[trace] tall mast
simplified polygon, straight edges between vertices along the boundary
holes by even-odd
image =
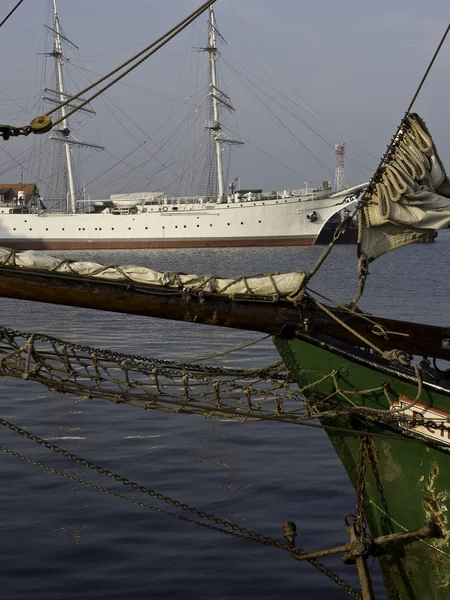
[[[53,54],[56,64],[56,78],[57,90],[60,96],[60,102],[62,102],[68,97],[64,90],[63,69],[63,60],[60,27],[56,4],[56,0],[53,0],[54,28],[54,43]],[[71,143],[66,139],[64,143],[67,169],[68,179],[68,205],[71,213],[76,213],[76,197],[74,173],[73,167]],[[68,125],[68,120],[65,116],[67,111],[64,105],[60,110],[63,118],[61,132],[65,138],[71,133]]]
[[[67,109],[72,108],[84,99],[80,98],[74,102],[76,103],[64,106],[59,109],[62,118],[61,127],[53,130],[54,134],[49,138],[64,145],[65,158],[67,173],[67,210],[72,213],[76,213],[76,187],[75,176],[72,153],[72,146],[90,147],[95,149],[104,150],[103,146],[77,140],[72,135],[69,126],[68,117],[66,119]],[[53,35],[53,51],[47,55],[55,59],[56,71],[56,89],[44,88],[44,92],[50,94],[41,97],[46,101],[57,105],[66,100],[71,96],[64,90],[64,79],[63,75],[64,57],[62,51],[62,41],[77,49],[79,48],[65,37],[61,32],[61,28],[57,10],[56,0],[52,0],[53,12],[53,27],[45,26]],[[94,115],[96,113],[89,108],[83,107],[80,111]]]
[[[211,5],[210,10],[209,45],[210,65],[210,87],[211,89],[210,96],[212,103],[212,111],[214,122],[211,130],[215,143],[217,168],[218,200],[222,199],[224,194],[223,176],[220,138],[222,131],[219,116],[219,102],[218,97],[214,92],[218,89],[217,84],[217,75],[216,71],[217,55],[215,20],[214,8]]]
[[[210,11],[209,26],[209,43],[206,49],[209,53],[210,71],[210,94],[212,122],[208,123],[207,127],[210,131],[215,144],[217,176],[217,198],[220,203],[224,196],[224,187],[222,161],[222,143],[235,144],[243,144],[243,142],[223,137],[223,132],[220,120],[220,111],[219,107],[223,106],[229,110],[234,111],[230,98],[223,92],[219,88],[217,84],[217,72],[216,67],[218,54],[217,47],[217,32],[215,20],[215,15],[213,6],[208,10]]]

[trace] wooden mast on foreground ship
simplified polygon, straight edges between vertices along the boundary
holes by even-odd
[[[180,320],[270,333],[289,373],[284,373],[282,365],[251,371],[211,368],[122,355],[80,346],[38,334],[25,334],[1,328],[0,374],[39,382],[54,390],[140,406],[149,409],[227,417],[245,421],[266,420],[324,427],[355,488],[357,497],[355,516],[346,517],[347,540],[340,547],[308,552],[295,546],[295,525],[288,521],[282,528],[288,544],[221,522],[253,543],[263,543],[291,553],[296,560],[308,560],[355,598],[373,599],[367,557],[378,557],[389,600],[445,600],[450,594],[450,536],[448,526],[450,467],[450,370],[436,360],[450,361],[450,329],[377,317],[357,310],[372,259],[450,225],[450,183],[425,122],[411,111],[414,98],[378,169],[351,217],[359,215],[358,265],[360,277],[359,291],[350,305],[327,306],[310,290],[309,282],[331,250],[333,243],[312,271],[249,277],[224,278],[158,271],[138,266],[105,266],[90,262],[63,260],[32,251],[18,253],[4,248],[0,253],[0,296]],[[323,566],[317,559],[341,552],[346,563],[356,563],[362,590],[358,593]],[[40,443],[44,442],[0,418],[1,424]],[[179,387],[168,392],[165,384],[175,381]],[[113,380],[108,374],[112,366],[116,370]],[[213,516],[202,513],[202,519],[214,520]],[[199,510],[181,507],[198,515]],[[449,24],[438,50],[449,32]]]

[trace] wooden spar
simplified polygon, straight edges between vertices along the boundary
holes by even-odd
[[[127,281],[113,281],[33,269],[0,267],[0,296],[10,298],[161,318],[255,331],[277,335],[285,328],[304,330],[305,319],[308,319],[308,333],[314,335],[328,335],[357,346],[365,345],[352,332],[346,329],[323,311],[313,306],[299,306],[287,301],[274,302],[270,299],[234,298],[207,293],[184,293],[180,290],[172,289],[161,286],[140,284]],[[345,311],[329,308],[336,316],[383,351],[397,349],[412,354],[450,360],[450,329],[370,316],[371,320],[383,328],[384,334],[380,335],[373,323]]]

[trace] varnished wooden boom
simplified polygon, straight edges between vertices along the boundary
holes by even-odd
[[[128,282],[109,281],[73,275],[33,270],[0,267],[0,296],[10,298],[146,316],[255,331],[278,335],[285,327],[303,330],[308,318],[308,334],[313,335],[327,335],[358,346],[365,345],[357,337],[320,309],[308,306],[304,307],[297,306],[287,301],[276,302],[260,299],[234,299],[216,294],[198,293],[189,294],[160,286],[144,285]],[[398,349],[410,354],[450,360],[450,329],[370,316],[371,320],[381,326],[386,334],[377,333],[374,325],[359,317],[342,310],[330,309],[335,315],[368,340],[384,351]]]

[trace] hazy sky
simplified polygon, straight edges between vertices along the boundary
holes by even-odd
[[[347,143],[346,182],[349,186],[368,179],[395,130],[450,19],[449,0],[376,0],[354,0],[303,2],[299,0],[217,0],[216,9],[218,28],[228,43],[219,47],[224,60],[220,70],[220,84],[232,98],[237,113],[228,120],[230,134],[244,139],[248,143],[234,152],[228,178],[240,175],[243,186],[270,189],[291,189],[303,186],[303,181],[316,182],[333,178],[334,163],[333,143]],[[174,182],[181,171],[182,157],[176,154],[178,142],[169,133],[175,126],[187,144],[186,114],[190,110],[203,128],[204,118],[195,113],[194,103],[203,99],[202,94],[195,96],[202,83],[194,71],[194,63],[207,58],[197,50],[206,43],[206,16],[202,18],[106,95],[109,100],[93,101],[98,118],[87,123],[78,138],[102,143],[108,152],[86,154],[79,180],[88,182],[95,197],[104,197],[112,193],[158,189]],[[195,0],[58,0],[58,8],[64,34],[81,49],[67,51],[74,73],[65,78],[70,91],[104,73],[159,36],[201,4]],[[40,112],[37,103],[43,83],[42,63],[46,34],[41,24],[49,20],[49,0],[26,0],[0,32],[0,122],[24,125]],[[450,37],[444,46],[415,108],[428,123],[444,163],[450,172]],[[31,160],[29,151],[33,142],[32,137],[0,141],[0,183],[20,181],[20,162],[25,170],[24,179],[37,182],[39,164]],[[129,169],[110,167],[128,154]],[[14,4],[13,0],[2,1],[0,20]],[[163,164],[169,167],[169,175],[160,174]]]

